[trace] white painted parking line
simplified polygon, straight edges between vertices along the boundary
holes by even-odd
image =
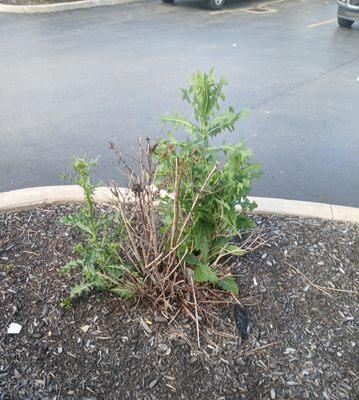
[[[207,13],[210,15],[214,15],[212,16],[218,15],[230,13],[240,13],[244,10],[239,8],[238,8],[236,9],[221,10],[215,11],[211,11]]]
[[[262,7],[257,7],[259,8],[247,9],[242,9],[243,12],[253,14],[264,14],[276,12],[278,11],[274,9],[272,9]]]
[[[215,11],[210,11],[209,14],[212,15],[216,15],[232,13],[240,13],[261,14],[265,14],[269,13],[278,12],[278,10],[268,7],[270,6],[282,3],[288,1],[286,0],[274,0],[263,3],[254,4],[252,8],[240,8],[242,7],[231,9],[226,9]]]
[[[332,19],[323,21],[309,25],[308,26],[309,28],[313,28],[329,24],[336,22],[338,20],[335,18]]]
[[[243,8],[229,9],[214,11],[209,12],[210,15],[215,15],[233,13],[239,13],[258,14],[266,14],[276,12],[278,10],[259,7],[256,9],[249,9]]]

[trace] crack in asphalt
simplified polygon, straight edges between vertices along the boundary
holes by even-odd
[[[319,75],[313,78],[309,78],[305,80],[299,84],[287,89],[280,92],[276,95],[259,102],[252,106],[252,109],[257,109],[275,100],[284,96],[292,93],[299,89],[300,89],[310,84],[319,80],[333,72],[354,62],[359,60],[359,55],[350,60],[342,63],[336,66],[325,71]]]

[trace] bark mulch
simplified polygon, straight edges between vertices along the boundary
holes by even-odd
[[[144,307],[121,303],[118,299],[105,294],[93,294],[76,302],[72,308],[64,309],[59,305],[76,277],[60,277],[57,270],[68,261],[76,238],[74,232],[60,224],[61,217],[70,211],[71,206],[60,206],[17,213],[0,214],[0,399],[107,399],[170,399],[223,400],[298,399],[359,399],[359,376],[358,298],[357,294],[333,289],[358,291],[359,271],[359,225],[286,217],[255,217],[257,224],[269,234],[268,246],[237,260],[242,302],[250,311],[252,328],[248,340],[241,344],[239,332],[235,338],[222,338],[219,350],[205,344],[197,350],[194,339],[156,333],[163,323]],[[6,334],[11,322],[22,324],[22,331],[16,335]],[[183,320],[183,329],[191,329],[190,322]],[[232,317],[232,310],[227,310],[227,319]]]

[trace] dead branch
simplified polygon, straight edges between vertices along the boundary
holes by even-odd
[[[305,274],[289,263],[290,262],[285,261],[286,264],[290,267],[298,274],[304,278],[309,284],[326,295],[330,297],[332,296],[327,292],[330,291],[344,293],[359,295],[359,291],[354,290],[350,290],[334,288],[326,286],[323,286],[316,284],[309,279]]]

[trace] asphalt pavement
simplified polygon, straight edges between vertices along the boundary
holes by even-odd
[[[227,134],[225,139],[230,142],[244,138],[254,152],[254,159],[262,164],[263,176],[254,186],[252,195],[324,202],[359,207],[359,22],[350,29],[339,28],[336,23],[336,4],[335,0],[229,1],[223,11],[213,12],[206,9],[203,2],[179,1],[173,5],[162,3],[158,0],[148,0],[132,4],[38,15],[0,14],[0,191],[35,186],[62,184],[61,172],[66,172],[73,156],[100,157],[96,178],[104,180],[116,177],[121,185],[127,184],[118,174],[115,161],[106,144],[111,140],[131,155],[135,152],[137,137],[163,135],[167,128],[160,123],[160,116],[175,111],[188,115],[189,111],[182,102],[179,87],[186,86],[186,79],[196,70],[208,70],[213,66],[218,76],[225,75],[229,82],[226,102],[237,108],[249,108],[251,113],[248,119],[239,123],[235,133]],[[259,6],[266,11],[258,13]]]

